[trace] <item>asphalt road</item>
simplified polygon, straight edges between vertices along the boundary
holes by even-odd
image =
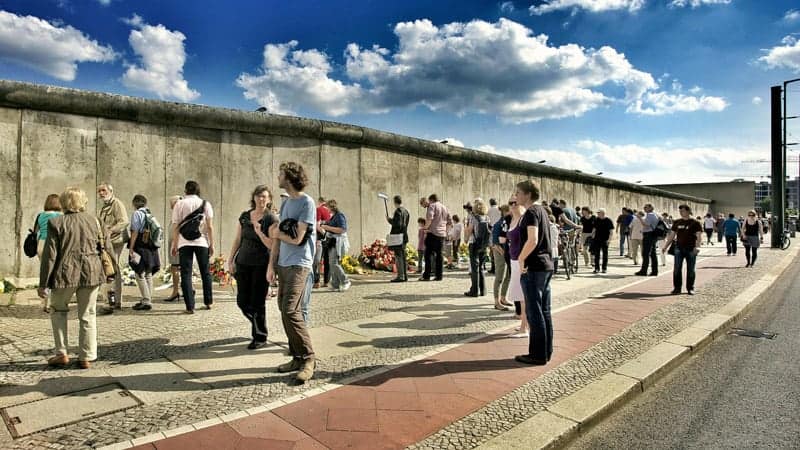
[[[779,280],[772,295],[761,299],[746,318],[734,327],[778,333],[774,340],[738,336],[729,334],[719,338],[703,351],[691,358],[648,391],[639,396],[567,446],[576,449],[712,449],[723,448],[748,449],[800,449],[800,265],[797,260],[794,266]]]

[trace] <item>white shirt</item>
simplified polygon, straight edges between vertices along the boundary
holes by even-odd
[[[630,238],[633,240],[643,240],[643,225],[637,216],[637,218],[631,222],[630,233],[631,231]]]
[[[715,227],[716,221],[712,218],[705,218],[704,223],[704,228],[707,229],[714,229]]]
[[[188,216],[202,205],[203,199],[195,195],[188,195],[177,202],[172,212],[172,224],[178,225]],[[200,226],[201,237],[192,241],[185,239],[179,232],[178,248],[186,246],[190,246],[209,247],[207,236],[206,221],[213,219],[213,210],[210,202],[206,201],[203,217]]]
[[[460,223],[454,223],[451,231],[450,238],[453,241],[462,239],[463,231],[463,224],[459,222]]]
[[[502,213],[501,212],[497,206],[491,206],[489,209],[487,214],[488,216],[490,226],[494,226],[494,224],[498,222],[502,217]]]

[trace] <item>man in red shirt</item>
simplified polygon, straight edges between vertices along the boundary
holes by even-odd
[[[318,200],[318,205],[316,209],[316,225],[317,235],[316,246],[314,256],[314,288],[320,288],[320,261],[324,266],[324,282],[323,286],[326,288],[330,279],[329,264],[329,258],[328,247],[325,243],[325,232],[321,230],[320,225],[331,220],[332,214],[330,210],[327,206],[326,201],[321,195]]]

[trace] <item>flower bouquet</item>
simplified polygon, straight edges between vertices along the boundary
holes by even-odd
[[[341,265],[345,272],[349,274],[363,274],[364,272],[358,259],[354,257],[349,255],[345,255],[341,261]]]
[[[220,286],[227,286],[232,283],[233,279],[229,271],[226,270],[225,264],[226,260],[223,254],[215,257],[209,267],[209,271],[212,277],[212,281],[219,283]]]
[[[377,270],[388,271],[392,270],[394,263],[394,253],[386,246],[386,241],[382,239],[378,239],[371,244],[363,247],[358,259],[360,263],[366,267]]]

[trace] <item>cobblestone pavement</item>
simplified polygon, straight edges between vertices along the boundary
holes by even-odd
[[[349,292],[316,291],[312,299],[312,328],[353,331],[354,320],[377,318],[374,324],[362,324],[364,339],[352,341],[349,351],[322,355],[317,374],[312,382],[299,387],[266,366],[248,372],[242,377],[221,380],[161,401],[146,402],[141,406],[22,437],[12,442],[0,432],[2,448],[82,448],[105,445],[287,398],[307,390],[365,372],[513,323],[511,314],[482,306],[491,304],[490,296],[467,304],[461,294],[467,288],[468,278],[465,272],[453,272],[441,283],[388,284],[388,277],[375,275],[356,282]],[[765,250],[754,269],[726,272],[692,299],[672,304],[543,376],[415,445],[419,448],[465,448],[476,445],[524,420],[559,396],[574,391],[626,359],[692,321],[695,316],[723,304],[731,293],[751,282],[784,253]],[[177,361],[206,350],[246,344],[249,328],[236,307],[231,291],[218,291],[214,309],[189,316],[181,314],[182,305],[159,302],[151,313],[139,313],[126,309],[123,313],[98,318],[99,361],[92,370],[110,374],[142,361],[162,360]],[[23,390],[36,391],[48,383],[68,386],[85,375],[76,371],[48,369],[43,362],[53,343],[48,319],[37,306],[19,300],[17,306],[0,307],[0,397]],[[600,277],[584,273],[568,281],[555,281],[555,309],[636,281],[630,274],[635,270],[629,259],[614,258],[608,275]],[[269,304],[270,340],[279,344],[285,342],[274,301]],[[380,318],[402,313],[406,319],[387,330],[407,330],[401,335],[379,335]],[[69,335],[77,336],[73,317]],[[189,373],[208,376],[205,370]]]

